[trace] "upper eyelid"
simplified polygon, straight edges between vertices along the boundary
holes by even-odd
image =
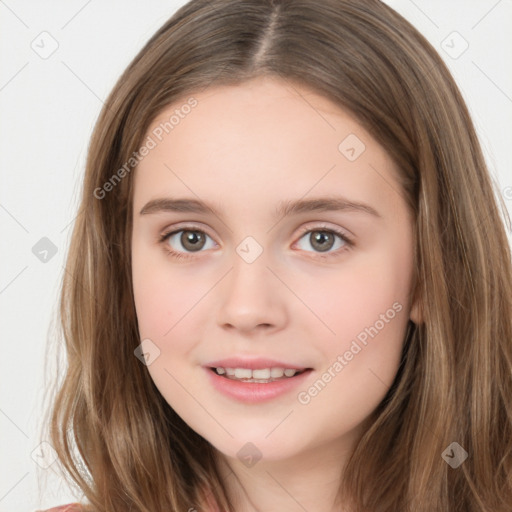
[[[355,236],[349,230],[337,226],[336,228],[328,226],[325,221],[311,221],[304,226],[300,226],[298,237],[298,241],[306,234],[309,232],[325,230],[333,232],[334,235],[337,236],[350,246],[354,245]],[[159,236],[159,241],[165,241],[172,235],[174,235],[182,231],[199,231],[203,232],[211,238],[216,245],[220,245],[215,241],[215,237],[210,234],[207,229],[196,223],[187,223],[185,222],[183,226],[179,224],[163,230]]]
[[[172,234],[176,234],[177,232],[184,231],[199,231],[203,232],[209,236],[213,239],[214,237],[210,234],[208,229],[203,227],[203,226],[191,224],[186,224],[182,226],[179,225],[170,227],[161,231],[161,237],[168,236]]]
[[[336,228],[328,225],[329,223],[325,221],[309,221],[306,225],[299,228],[301,234],[310,230],[319,230],[323,228],[327,230],[340,231],[344,234],[347,233],[347,237],[356,237],[351,231],[346,228],[337,226]],[[181,226],[180,224],[161,230],[161,236],[169,235],[183,230],[187,230],[194,231],[194,230],[203,231],[212,238],[214,238],[207,228],[200,224],[192,223],[185,223]]]

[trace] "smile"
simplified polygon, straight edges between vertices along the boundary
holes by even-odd
[[[242,381],[243,382],[259,382],[266,383],[281,379],[287,379],[305,371],[296,369],[275,367],[271,368],[253,369],[253,370],[246,368],[228,368],[219,367],[211,369],[217,373],[217,374],[229,379]]]
[[[300,386],[304,386],[304,382],[309,376],[313,370],[309,368],[303,369],[289,369],[276,367],[256,369],[238,368],[210,367],[205,368],[211,385],[216,391],[229,398],[241,402],[252,404],[273,400],[279,397],[285,398],[288,393],[290,400],[294,399],[293,391]]]

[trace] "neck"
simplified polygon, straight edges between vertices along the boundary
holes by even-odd
[[[218,453],[219,469],[229,497],[237,512],[270,512],[276,510],[291,512],[329,512],[349,512],[343,505],[339,492],[341,480],[348,455],[346,440],[333,446],[332,442],[321,446],[317,445],[290,458],[277,460],[271,460],[263,458],[251,467],[247,467],[240,460],[226,457],[222,454]]]

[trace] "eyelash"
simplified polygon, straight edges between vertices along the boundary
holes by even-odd
[[[325,226],[317,226],[314,228],[303,228],[300,233],[299,240],[307,233],[318,232],[330,233],[336,235],[344,241],[346,245],[334,252],[325,254],[320,253],[316,253],[318,258],[325,260],[337,256],[341,253],[351,249],[354,245],[352,238],[338,230]],[[205,231],[194,226],[185,226],[178,229],[168,231],[159,236],[158,242],[165,245],[165,252],[171,257],[178,260],[187,260],[193,258],[193,253],[183,253],[169,249],[169,245],[165,243],[169,237],[182,231],[197,232],[210,236]]]

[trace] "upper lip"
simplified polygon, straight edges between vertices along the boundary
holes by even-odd
[[[204,366],[212,368],[222,367],[223,368],[238,368],[253,369],[278,368],[302,370],[310,368],[309,367],[297,365],[294,364],[267,358],[255,357],[232,357],[224,359],[213,361],[206,364]]]

